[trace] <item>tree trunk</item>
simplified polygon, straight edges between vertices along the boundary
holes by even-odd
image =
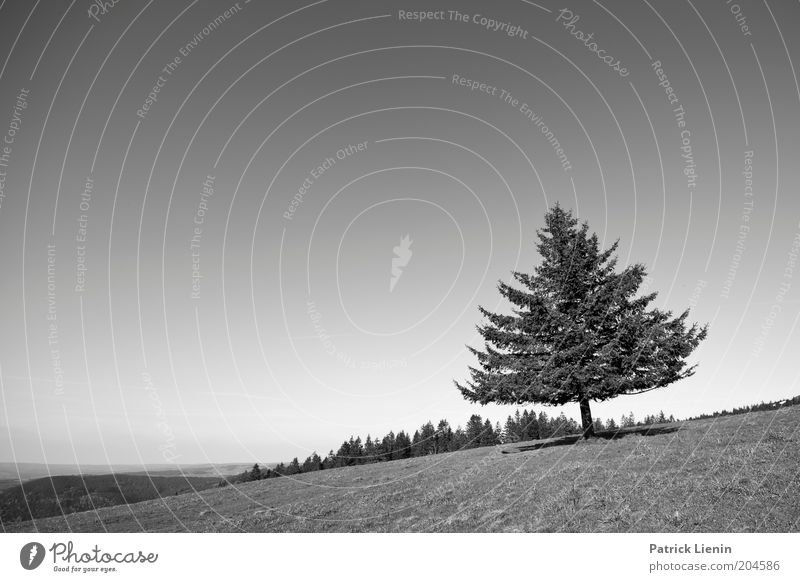
[[[585,397],[579,400],[583,433],[584,438],[595,437],[593,419],[591,412],[589,400]]]

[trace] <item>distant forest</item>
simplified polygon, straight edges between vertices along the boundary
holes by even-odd
[[[125,474],[109,474],[105,475],[79,475],[46,477],[35,479],[0,492],[0,524],[37,519],[112,506],[171,496],[215,487],[218,483],[217,477],[173,477]]]
[[[800,395],[791,398],[782,400],[774,401],[741,407],[734,408],[730,411],[724,409],[720,411],[709,414],[703,414],[685,419],[686,420],[696,420],[712,418],[716,417],[734,415],[767,410],[773,410],[781,408],[800,404]]]
[[[550,417],[544,412],[518,411],[513,416],[509,415],[504,425],[494,423],[474,413],[463,428],[459,425],[454,431],[446,419],[440,420],[436,426],[429,420],[410,436],[406,431],[390,432],[382,438],[373,439],[369,434],[363,441],[360,437],[351,437],[343,442],[335,453],[332,449],[324,459],[315,452],[301,463],[296,456],[290,463],[280,463],[273,468],[262,468],[256,463],[251,470],[220,481],[220,486],[336,468],[410,458],[487,446],[581,434],[581,427],[574,419],[566,417],[563,411],[558,417]],[[618,422],[611,418],[605,421],[599,418],[594,419],[595,432],[606,432],[633,427],[667,423],[682,422],[671,414],[667,417],[663,410],[638,420],[632,412],[622,416]],[[684,420],[697,420],[780,408],[800,404],[800,395],[789,399],[757,404],[695,416]]]

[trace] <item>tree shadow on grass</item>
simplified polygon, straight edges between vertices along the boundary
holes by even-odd
[[[655,425],[653,426],[637,427],[606,431],[598,431],[593,439],[589,439],[588,442],[596,441],[600,439],[609,440],[614,440],[623,438],[632,435],[652,436],[677,432],[680,427],[672,426]],[[578,434],[535,441],[531,441],[510,445],[500,451],[504,454],[512,454],[537,450],[545,448],[557,446],[572,445],[584,440],[582,435]]]

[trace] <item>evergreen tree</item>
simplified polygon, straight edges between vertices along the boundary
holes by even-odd
[[[467,439],[466,434],[464,430],[461,426],[457,426],[456,430],[453,433],[453,437],[451,441],[450,450],[453,451],[458,451],[467,448]]]
[[[415,430],[412,440],[412,456],[417,457],[422,456],[423,452],[422,451],[422,443],[420,434],[418,430]]]
[[[522,439],[520,434],[521,432],[519,422],[509,415],[506,422],[503,432],[504,440],[505,443],[518,442]],[[519,414],[517,410],[517,418]]]
[[[364,452],[365,462],[369,463],[373,463],[378,461],[377,456],[377,449],[369,434],[368,433],[364,446]]]
[[[450,449],[450,443],[452,439],[453,432],[447,420],[441,419],[437,426],[435,440],[435,453],[439,453],[448,452]]]
[[[516,434],[519,440],[523,441],[532,439],[531,432],[535,432],[538,438],[538,425],[536,422],[536,414],[531,415],[526,409],[521,414],[517,410],[513,418],[513,423],[515,426]]]
[[[636,422],[635,417],[632,410],[628,416],[624,415],[621,417],[620,428],[627,428],[635,426]]]
[[[589,235],[587,222],[580,225],[572,213],[556,205],[545,214],[545,227],[539,231],[537,248],[542,259],[531,274],[512,272],[521,289],[499,281],[498,290],[514,307],[512,315],[494,314],[480,306],[479,311],[488,320],[477,328],[485,341],[485,351],[467,347],[477,357],[480,368],[470,367],[471,380],[464,384],[454,383],[465,398],[473,402],[515,404],[531,402],[552,405],[579,402],[584,436],[593,436],[593,427],[590,402],[607,400],[622,394],[636,394],[663,387],[694,373],[695,366],[686,367],[685,360],[707,335],[707,328],[693,324],[687,329],[688,309],[675,318],[671,312],[648,307],[658,294],[636,295],[646,276],[645,265],[636,264],[616,273],[618,240],[607,250],[600,250],[597,234]]]
[[[435,441],[436,431],[431,421],[429,421],[421,427],[420,434],[420,442],[421,454],[424,455],[433,454],[435,451]]]
[[[568,422],[563,410],[558,417],[553,420],[553,430],[551,436],[555,437],[559,437],[564,436],[568,433]]]
[[[262,473],[260,468],[258,464],[256,463],[251,470],[249,474],[249,480],[252,481],[258,480],[262,479]]]
[[[338,450],[335,456],[334,461],[334,467],[336,468],[340,467],[347,466],[348,462],[350,458],[350,445],[348,441],[343,441]]]
[[[543,411],[539,413],[537,421],[539,428],[540,438],[544,439],[549,438],[552,436],[551,424],[547,414]]]
[[[502,444],[503,442],[503,433],[502,428],[498,420],[495,425],[494,430],[495,442],[492,444]]]
[[[364,453],[363,448],[361,441],[360,436],[354,439],[351,435],[349,442],[348,441],[350,452],[350,458],[347,465],[354,465],[361,464],[363,460]]]
[[[395,447],[395,436],[392,430],[382,439],[380,450],[381,454],[381,459],[386,461],[391,460]]]
[[[521,431],[523,440],[535,440],[543,438],[539,420],[535,412],[528,413],[526,409],[522,416],[522,420]]]
[[[284,475],[293,475],[301,473],[300,465],[297,457],[295,457],[289,464],[286,468]]]
[[[481,416],[473,413],[468,421],[465,430],[467,443],[466,444],[466,448],[472,448],[480,445],[480,440],[483,429],[483,422]]]
[[[412,442],[405,431],[400,431],[395,438],[395,449],[392,454],[392,459],[401,459],[410,458],[412,453],[411,449],[412,447]]]
[[[301,470],[303,473],[317,471],[322,469],[322,460],[316,452],[314,452],[302,463]]]
[[[495,445],[497,440],[491,421],[488,419],[486,419],[483,426],[479,439],[479,446],[490,446]]]

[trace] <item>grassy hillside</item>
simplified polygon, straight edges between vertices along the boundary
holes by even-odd
[[[3,524],[76,512],[176,495],[216,486],[220,478],[196,477],[175,477],[116,474],[112,475],[84,475],[58,476],[35,479],[0,492],[0,520]]]
[[[8,526],[8,531],[339,531],[613,531],[800,531],[800,407],[657,426],[647,434],[635,431],[584,442],[573,438],[531,442],[310,473],[200,492]]]

